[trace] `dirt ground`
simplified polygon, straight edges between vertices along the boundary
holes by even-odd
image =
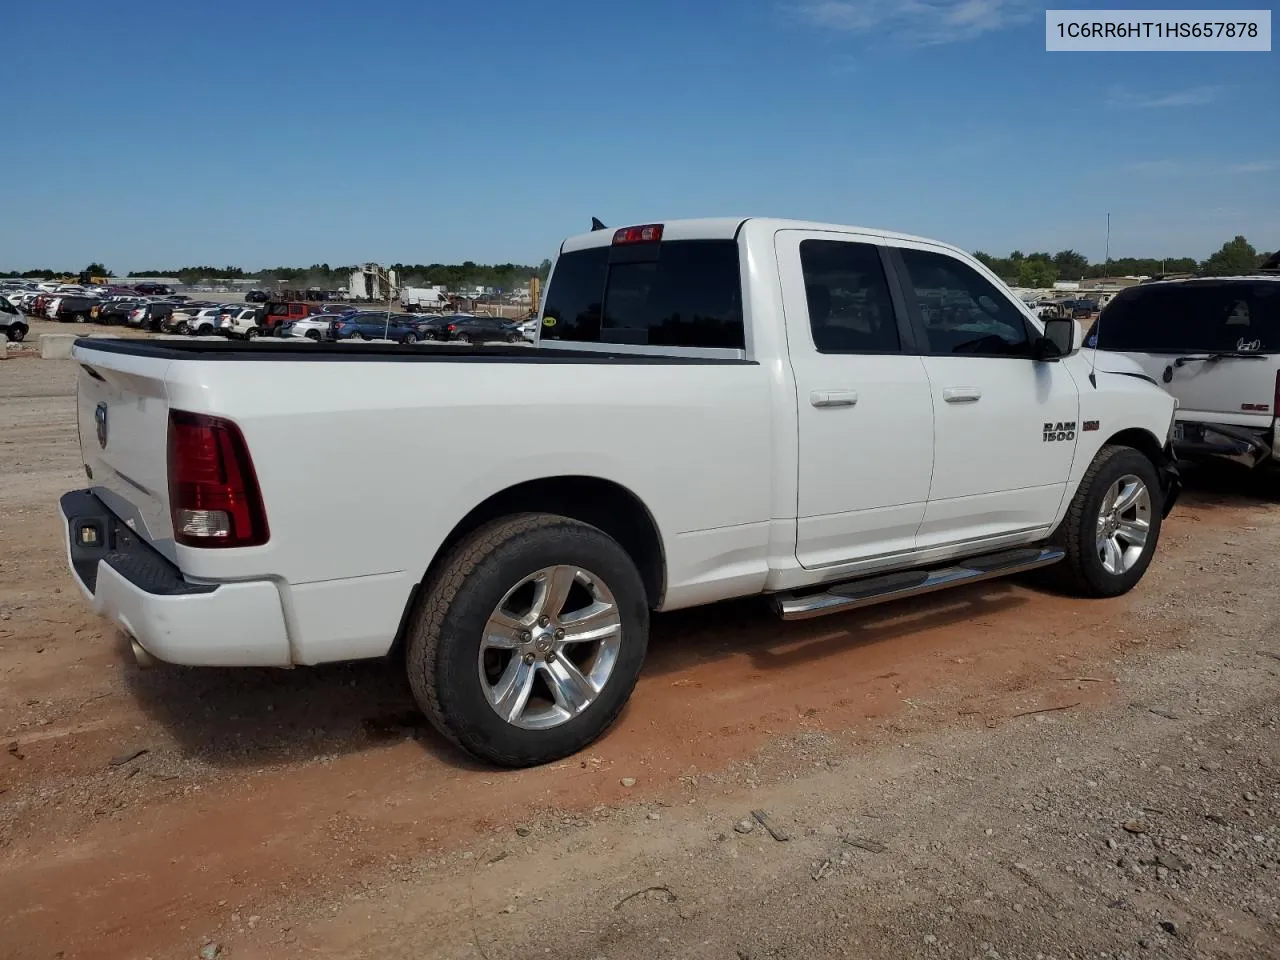
[[[1119,601],[1084,602],[1001,581],[834,618],[784,625],[752,601],[656,618],[649,665],[616,728],[582,756],[534,771],[501,772],[471,763],[423,726],[393,662],[288,671],[137,669],[120,634],[91,615],[66,571],[56,497],[82,481],[73,414],[75,363],[24,358],[0,362],[0,905],[0,958],[527,958],[889,958],[1280,957],[1280,621],[1272,601],[1280,567],[1280,510],[1271,496],[1232,477],[1199,478],[1166,525],[1155,564],[1137,591]]]

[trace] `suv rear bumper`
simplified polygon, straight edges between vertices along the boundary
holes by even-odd
[[[1174,442],[1174,451],[1179,458],[1189,460],[1228,460],[1251,468],[1273,459],[1274,453],[1271,441],[1271,431],[1232,425],[1195,421],[1181,421],[1177,422],[1183,432],[1183,439]]]
[[[155,660],[191,666],[290,666],[290,645],[279,592],[274,582],[262,580],[231,583],[193,583],[185,580],[177,567],[128,528],[89,489],[67,493],[60,499],[70,570],[95,612],[115,622]],[[82,543],[82,529],[92,529],[92,543]]]

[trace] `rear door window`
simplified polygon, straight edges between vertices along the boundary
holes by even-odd
[[[901,343],[891,296],[878,249],[870,244],[838,240],[806,239],[799,246],[813,342],[818,352],[825,354],[897,353]]]
[[[1280,353],[1280,282],[1262,281],[1202,284],[1176,283],[1134,288],[1117,296],[1102,313],[1095,328],[1097,347],[1103,350],[1156,353],[1236,352]]]
[[[745,345],[738,246],[734,240],[679,240],[661,242],[651,257],[638,251],[610,262],[610,246],[565,253],[559,258],[547,293],[542,339],[654,346],[743,349]]]

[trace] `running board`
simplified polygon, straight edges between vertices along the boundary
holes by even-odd
[[[1057,548],[1022,548],[974,557],[956,565],[936,569],[907,571],[844,582],[827,587],[819,592],[802,594],[788,593],[774,595],[773,601],[781,618],[785,620],[802,620],[861,608],[881,603],[925,594],[948,588],[1005,576],[1048,566],[1064,558],[1065,552]]]

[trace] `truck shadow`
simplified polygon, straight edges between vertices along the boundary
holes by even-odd
[[[120,656],[128,689],[143,710],[172,734],[182,756],[219,767],[265,767],[347,755],[411,738],[439,762],[457,769],[489,770],[433,731],[415,704],[399,659],[326,665],[292,670],[159,667],[142,671],[132,661],[124,635],[120,636]],[[840,615],[793,623],[778,621],[762,599],[736,601],[654,617],[644,676],[668,676],[745,652],[757,670],[779,670],[897,639],[933,627],[962,624],[976,616],[1007,612],[1029,601],[1011,583],[996,581]]]

